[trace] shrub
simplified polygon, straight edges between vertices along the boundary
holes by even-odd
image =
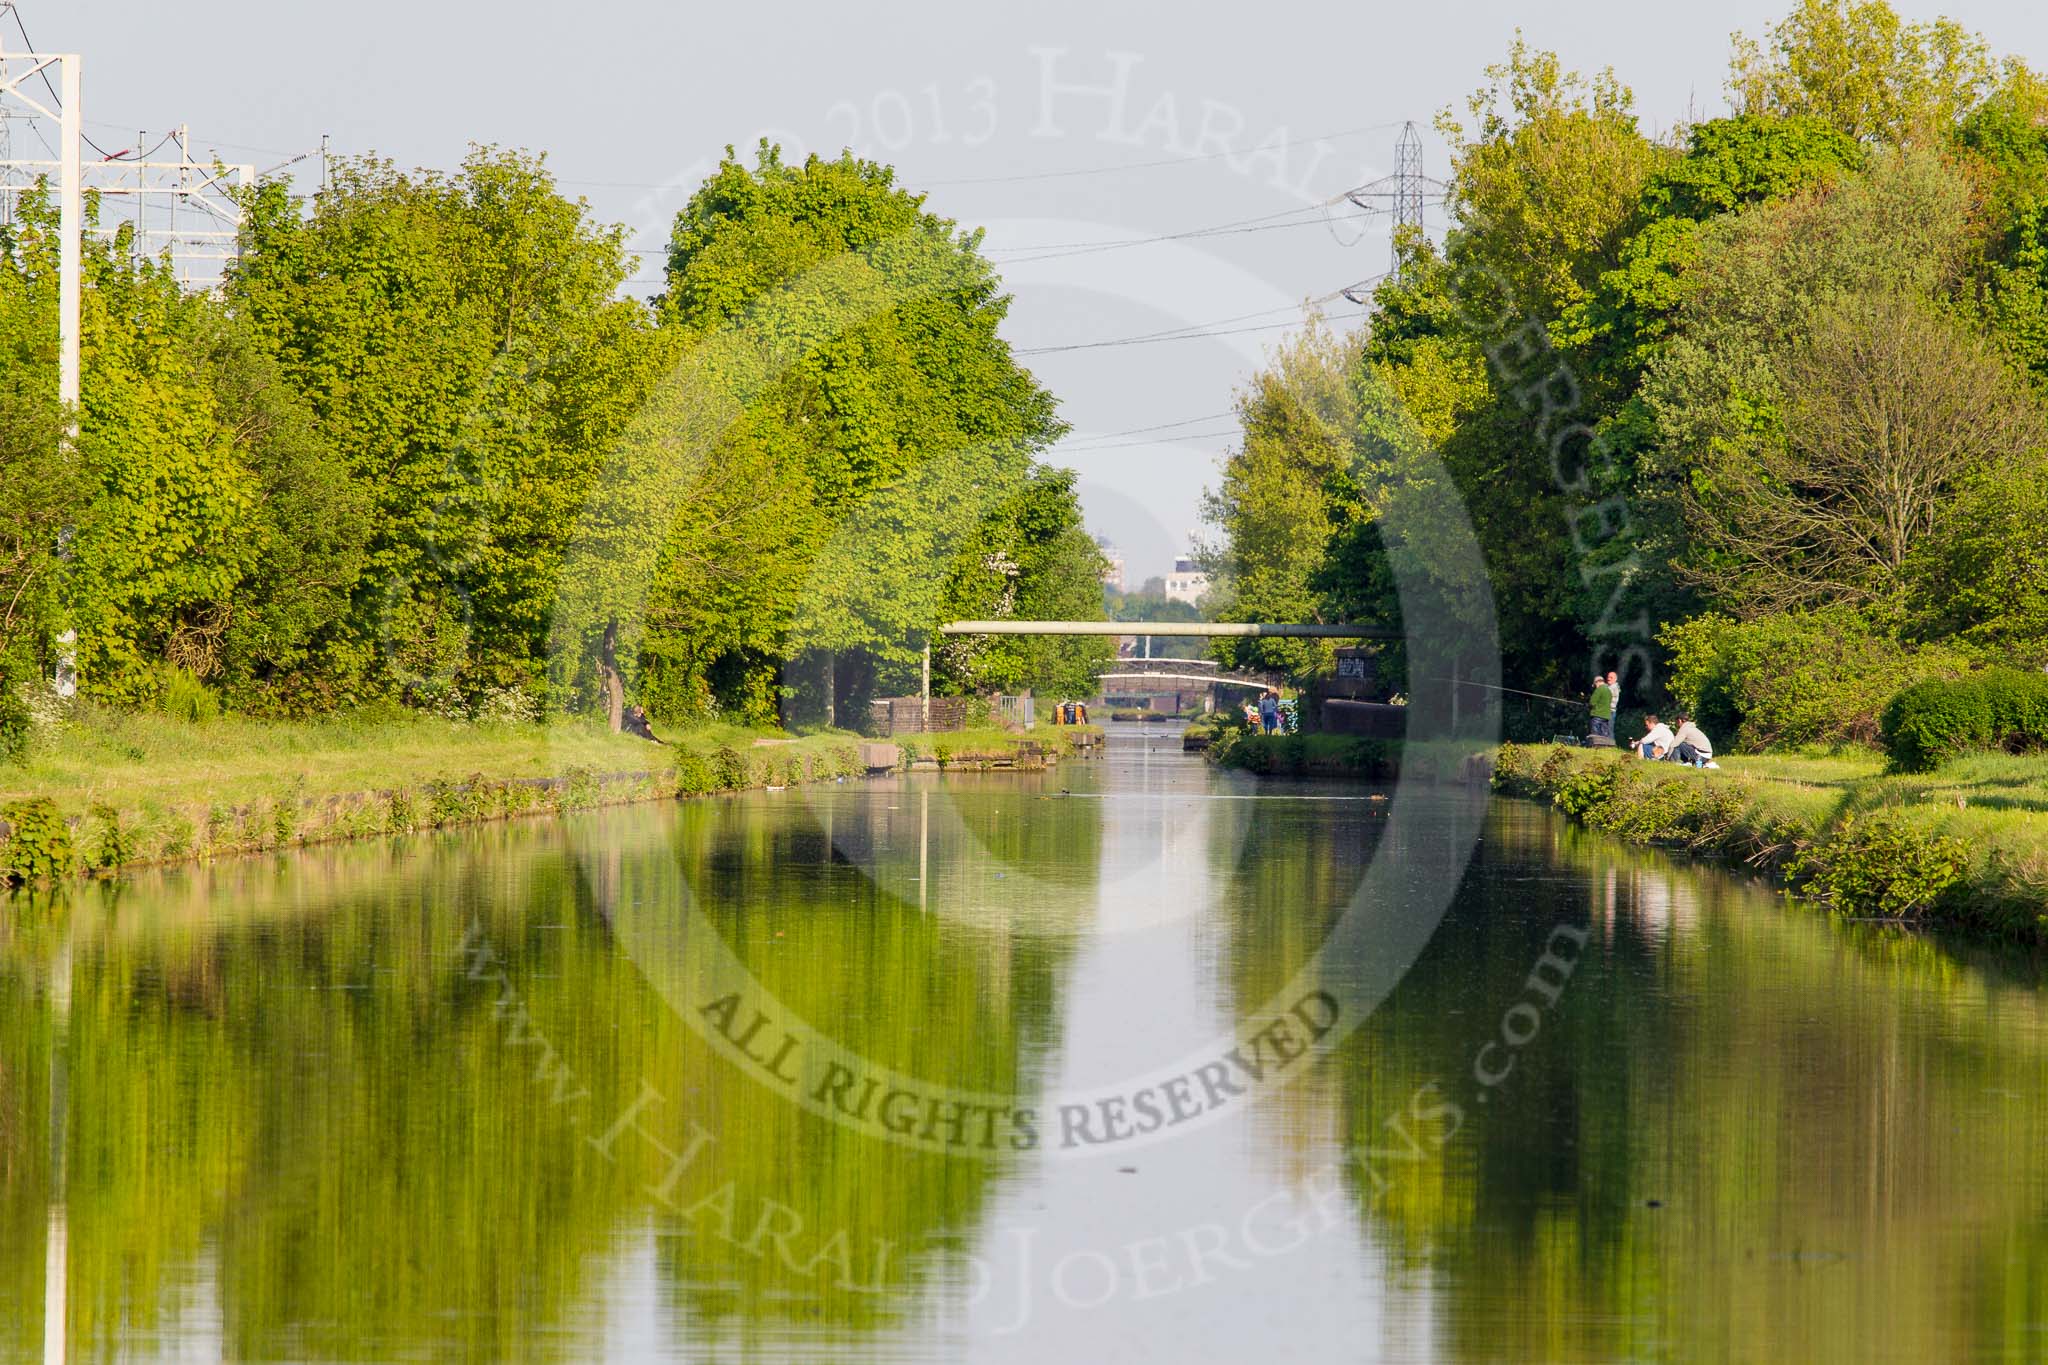
[[[451,780],[436,778],[424,784],[423,793],[425,803],[424,818],[426,823],[437,828],[464,823],[470,814],[467,794],[462,785]]]
[[[1924,679],[1958,677],[1969,667],[1967,657],[1946,646],[1910,647],[1874,628],[1853,608],[1838,607],[1766,616],[1742,623],[1712,612],[1665,629],[1659,640],[1673,652],[1668,689],[1711,738],[1730,737],[1737,747],[1754,749],[1815,743],[1870,742],[1880,736],[1880,711],[1901,688]]]
[[[209,807],[206,829],[206,850],[208,854],[224,851],[233,843],[237,828],[236,814],[232,809],[215,804]]]
[[[19,883],[54,880],[70,874],[77,861],[69,829],[54,801],[45,797],[19,799],[0,808],[0,817],[11,830],[5,844],[0,846],[0,882]]]
[[[1554,747],[1536,771],[1534,781],[1537,794],[1554,791],[1565,779],[1572,769],[1572,751],[1563,744]]]
[[[4,655],[0,655],[0,764],[21,762],[27,755],[33,727],[33,716],[22,694],[25,679],[10,665]]]
[[[1585,819],[1590,814],[1613,799],[1619,774],[1614,764],[1579,769],[1566,775],[1555,786],[1552,798],[1554,806],[1573,818]]]
[[[292,793],[279,797],[275,802],[271,815],[271,834],[274,843],[279,846],[289,845],[297,834],[300,815],[300,796],[296,788]]]
[[[1489,781],[1493,789],[1511,795],[1529,795],[1535,775],[1536,766],[1526,747],[1510,742],[1502,744],[1497,752]]]
[[[1926,680],[1901,690],[1887,703],[1880,720],[1881,743],[1896,768],[1924,772],[1949,758],[1968,752],[1998,749],[2015,752],[2048,747],[2048,675],[1996,669],[1958,680]]]
[[[190,818],[181,812],[173,811],[164,818],[162,835],[158,850],[159,856],[167,859],[176,857],[190,850],[194,846],[195,828]]]
[[[158,691],[158,708],[173,718],[195,723],[216,719],[220,713],[220,705],[217,697],[195,674],[181,667],[165,666]]]
[[[675,763],[676,791],[679,796],[703,795],[718,790],[721,784],[714,763],[702,753],[688,749],[682,749],[677,752]]]
[[[739,790],[749,785],[747,760],[744,753],[730,745],[721,745],[714,753],[711,761],[718,787],[727,790]]]
[[[579,810],[592,808],[600,804],[603,798],[602,782],[596,771],[588,766],[572,765],[565,770],[560,805],[563,810]]]
[[[127,862],[135,854],[135,842],[131,832],[123,829],[118,810],[105,803],[95,803],[89,812],[92,818],[91,836],[84,844],[84,858],[87,866],[96,870],[111,870]]]
[[[1962,880],[1969,867],[1967,846],[1958,838],[1922,831],[1895,817],[1882,816],[1860,819],[1850,817],[1833,834],[1803,851],[1792,863],[1788,876],[1796,891],[1843,909],[1901,918],[1924,913]]]

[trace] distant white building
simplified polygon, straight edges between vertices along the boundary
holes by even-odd
[[[1198,568],[1194,560],[1187,556],[1176,557],[1173,572],[1165,577],[1165,595],[1169,599],[1197,606],[1209,585],[1209,576]]]
[[[1096,536],[1095,542],[1105,561],[1101,579],[1105,586],[1119,593],[1126,592],[1125,561],[1115,545],[1104,537]]]

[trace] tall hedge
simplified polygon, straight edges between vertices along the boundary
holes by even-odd
[[[2009,669],[1994,669],[1957,680],[1929,679],[1904,688],[1887,704],[1880,720],[1880,740],[1895,766],[1914,771],[1930,769],[1951,756],[1978,751],[2018,752],[2048,747],[2048,675]]]

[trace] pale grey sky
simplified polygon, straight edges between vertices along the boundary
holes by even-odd
[[[1721,110],[1730,30],[1766,28],[1792,0],[1698,4],[1477,2],[1388,5],[1109,4],[810,6],[658,4],[647,0],[473,4],[363,0],[344,6],[239,0],[21,0],[20,10],[39,49],[83,52],[88,133],[111,150],[187,121],[197,150],[266,167],[331,138],[338,152],[376,151],[408,164],[452,165],[472,140],[544,149],[567,187],[658,251],[670,217],[726,143],[748,147],[765,131],[794,151],[855,149],[892,162],[940,213],[989,229],[987,245],[1017,294],[1007,333],[1063,403],[1091,524],[1123,546],[1134,578],[1167,570],[1228,443],[1230,398],[1297,306],[1385,269],[1385,222],[1325,221],[1312,206],[1390,170],[1400,120],[1421,124],[1431,174],[1445,170],[1431,118],[1472,91],[1517,29],[1582,70],[1611,65],[1634,90],[1648,127]],[[1984,32],[1996,48],[2048,63],[2048,6],[2004,0],[1894,1],[1911,18],[1947,13]],[[1210,323],[1222,336],[1040,352]],[[1068,248],[1223,225],[1257,229],[1096,251]],[[1329,312],[1348,326],[1359,311],[1338,299]],[[638,274],[658,277],[658,254]]]

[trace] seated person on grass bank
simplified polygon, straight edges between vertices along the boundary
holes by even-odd
[[[1698,768],[1719,768],[1713,760],[1713,749],[1709,740],[1688,715],[1682,713],[1676,717],[1677,727],[1673,737],[1671,759]]]
[[[1672,728],[1663,722],[1656,713],[1648,713],[1645,719],[1647,731],[1634,745],[1639,756],[1644,759],[1655,760],[1664,758],[1672,752],[1676,742]]]

